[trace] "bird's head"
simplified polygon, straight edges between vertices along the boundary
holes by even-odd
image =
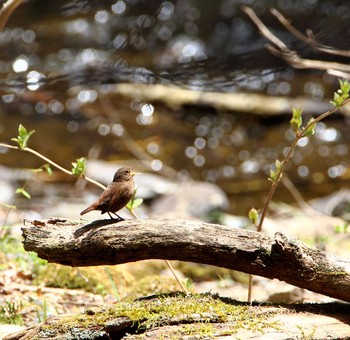
[[[128,181],[132,179],[134,175],[139,174],[135,172],[134,173],[133,168],[127,167],[121,167],[115,174],[113,180],[113,182],[117,182]]]

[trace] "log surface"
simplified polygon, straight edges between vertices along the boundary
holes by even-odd
[[[57,219],[44,221],[26,221],[22,229],[24,239],[23,243],[26,250],[36,252],[38,256],[51,262],[72,266],[114,265],[149,259],[178,260],[213,265],[272,279],[276,278],[290,284],[345,301],[350,302],[350,261],[335,256],[308,246],[295,239],[289,238],[281,233],[276,233],[274,239],[262,233],[191,220],[165,219],[129,220],[118,222],[111,220],[100,220],[87,224]]]

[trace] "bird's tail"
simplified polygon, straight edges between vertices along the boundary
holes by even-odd
[[[90,206],[81,212],[80,215],[83,215],[95,209],[93,205]]]

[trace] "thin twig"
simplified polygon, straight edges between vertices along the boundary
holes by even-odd
[[[23,1],[24,0],[7,0],[9,1],[5,1],[2,5],[2,7],[0,10],[0,30],[1,32],[6,25],[8,20],[12,13]]]
[[[318,60],[306,59],[302,58],[298,55],[296,51],[289,49],[276,35],[272,33],[266,25],[265,25],[251,8],[246,6],[242,6],[242,9],[256,25],[262,35],[274,45],[272,46],[268,46],[271,52],[278,56],[282,58],[291,65],[296,68],[301,69],[308,68],[312,69],[325,70],[331,69],[340,70],[346,72],[350,72],[350,65],[334,62],[329,62]]]
[[[74,173],[64,168],[51,160],[40,153],[28,147],[26,147],[22,149],[16,146],[11,145],[4,143],[0,143],[0,147],[3,147],[16,150],[29,152],[40,158],[49,164],[63,172],[69,175],[73,176],[77,176],[78,175],[72,174]],[[78,176],[79,177],[83,178],[87,181],[103,189],[107,188],[102,184],[82,174],[82,175]]]
[[[7,210],[3,223],[0,230],[0,239],[2,238],[9,215],[12,208],[9,207]],[[32,178],[35,176],[36,172],[32,172],[31,176],[25,181],[21,188],[24,189]],[[14,197],[10,205],[13,207],[15,204],[20,194],[21,193],[17,193]],[[5,257],[7,257],[7,255],[5,252]]]
[[[248,294],[247,301],[250,303],[252,303],[252,294],[253,284],[254,276],[251,274],[249,274],[248,290]]]
[[[350,51],[336,49],[330,46],[324,45],[319,43],[315,41],[314,36],[311,31],[307,36],[294,27],[287,18],[284,17],[282,13],[280,13],[277,9],[273,8],[270,11],[280,22],[287,30],[300,40],[304,42],[312,47],[317,50],[325,53],[339,56],[350,57]]]
[[[187,294],[189,293],[188,291],[179,278],[170,262],[171,261],[165,260],[166,263],[168,267],[177,281],[178,283],[181,287],[183,291]]]
[[[327,72],[327,73],[334,76],[339,78],[343,78],[349,80],[350,78],[350,74],[348,72],[344,72],[342,71],[331,69],[329,69],[325,71]]]
[[[253,10],[253,9],[247,6],[242,6],[241,8],[249,17],[255,24],[263,36],[270,41],[281,50],[284,51],[290,51],[286,44],[282,41],[267,28],[267,27],[260,19]]]
[[[289,49],[280,39],[269,30],[250,7],[242,6],[242,10],[247,14],[257,27],[262,35],[273,44],[267,46],[270,51],[276,55],[281,57],[285,60],[292,66],[296,68],[308,68],[325,70],[330,73],[330,69],[334,73],[335,71],[345,73],[346,72],[350,72],[350,66],[348,65],[332,62],[326,62],[317,60],[303,59],[294,51]],[[256,226],[257,231],[262,231],[263,222],[266,216],[268,207],[271,201],[275,191],[281,179],[282,174],[285,172],[286,165],[292,156],[299,140],[304,137],[310,127],[333,113],[348,103],[350,99],[346,99],[340,106],[326,112],[307,124],[301,131],[296,132],[296,136],[278,172],[276,180],[272,183],[258,223]],[[277,11],[272,10],[272,14],[276,16],[285,27],[293,34],[303,41],[304,41],[316,48],[321,49],[325,52],[335,54],[333,49],[320,45],[316,45],[314,40],[311,39],[311,37],[307,37],[297,30]],[[253,280],[253,276],[251,274],[249,277],[248,302],[251,302]],[[337,53],[340,55],[344,55],[348,56],[348,52],[345,54]]]
[[[284,172],[287,164],[293,155],[295,149],[300,139],[303,138],[308,129],[313,125],[316,124],[330,115],[338,111],[340,107],[334,107],[333,109],[326,112],[322,114],[306,125],[301,131],[297,133],[295,139],[290,147],[288,152],[283,161],[279,172],[275,182],[273,182],[271,186],[264,206],[261,215],[259,223],[257,227],[257,231],[261,231],[264,220],[266,216],[268,207],[271,200]],[[350,98],[342,103],[341,107],[345,106],[346,104],[350,102]]]
[[[275,191],[276,190],[282,175],[284,173],[286,166],[288,162],[292,156],[299,140],[301,137],[297,136],[294,140],[288,152],[283,161],[279,172],[276,179],[272,184],[262,211],[258,226],[257,225],[257,230],[258,232],[262,231],[262,228],[264,220],[266,216],[269,204],[272,199],[273,196]]]

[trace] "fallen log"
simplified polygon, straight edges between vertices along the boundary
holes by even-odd
[[[45,221],[25,221],[22,231],[24,239],[23,243],[26,250],[36,252],[38,256],[51,262],[72,266],[113,265],[149,259],[180,260],[212,265],[235,270],[272,279],[276,278],[290,284],[345,301],[350,302],[350,262],[320,250],[309,247],[296,239],[288,237],[281,233],[276,233],[274,239],[263,233],[202,222],[195,220],[161,219],[133,220],[116,221],[112,220],[100,220],[84,225],[83,221],[75,222],[58,219],[52,219]]]

